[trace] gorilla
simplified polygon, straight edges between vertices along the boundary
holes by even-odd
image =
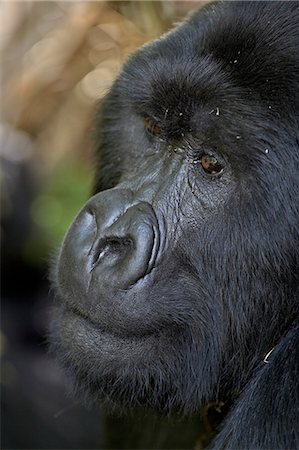
[[[288,1],[230,1],[210,4],[157,40],[144,46],[128,60],[99,109],[95,124],[97,164],[93,195],[82,208],[66,234],[53,273],[57,299],[51,327],[52,348],[71,379],[76,393],[86,399],[123,411],[141,407],[169,414],[191,415],[209,402],[222,401],[229,405],[229,411],[210,447],[214,449],[299,449],[299,72],[299,3]]]

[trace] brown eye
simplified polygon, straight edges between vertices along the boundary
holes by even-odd
[[[223,171],[223,167],[215,157],[207,154],[205,154],[201,157],[200,162],[202,167],[206,173],[211,175],[218,174]]]
[[[154,136],[159,136],[161,133],[161,128],[154,122],[148,117],[146,117],[142,120],[144,120],[144,124],[145,130],[149,133]]]

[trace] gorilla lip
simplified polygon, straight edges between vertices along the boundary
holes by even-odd
[[[152,336],[154,333],[154,331],[145,331],[144,333],[140,333],[141,329],[138,333],[126,333],[116,332],[109,330],[102,326],[91,318],[88,314],[74,307],[68,306],[63,309],[62,314],[68,314],[73,315],[80,318],[95,330],[96,330],[98,334],[111,336],[116,339],[136,339],[140,340]]]

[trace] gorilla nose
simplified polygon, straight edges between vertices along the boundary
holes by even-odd
[[[93,270],[96,266],[96,265],[102,262],[106,259],[120,260],[128,255],[134,245],[133,239],[129,236],[121,237],[116,236],[113,236],[100,239],[97,246],[95,249],[92,259],[93,260],[92,265]]]
[[[133,205],[125,205],[124,211],[119,212],[115,218],[115,210],[113,210],[101,219],[96,211],[96,218],[97,236],[91,248],[89,266],[89,271],[94,273],[101,284],[112,284],[122,288],[126,288],[148,273],[152,268],[157,250],[159,233],[155,214],[149,204],[144,202]]]
[[[60,264],[65,268],[59,272],[64,274],[64,278],[59,282],[68,289],[79,292],[88,292],[92,289],[99,291],[100,288],[113,290],[114,288],[127,289],[150,272],[155,264],[159,247],[160,237],[158,222],[155,212],[149,203],[133,201],[128,191],[114,190],[98,194],[91,199],[81,211],[73,223],[64,241],[60,257]]]

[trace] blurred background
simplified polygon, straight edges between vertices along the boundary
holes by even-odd
[[[48,281],[48,270],[51,258],[71,221],[89,195],[92,179],[92,144],[91,140],[92,120],[97,105],[105,95],[127,56],[137,47],[169,30],[175,23],[203,5],[203,1],[96,1],[92,2],[28,1],[3,1],[0,7],[1,98],[0,146],[1,226],[1,296],[2,300],[1,341],[1,407],[1,449],[178,448],[203,448],[209,426],[204,426],[196,416],[187,422],[148,416],[144,418],[108,418],[101,409],[88,411],[66,396],[64,376],[57,364],[48,356],[46,339],[48,318],[51,307],[51,294]]]

